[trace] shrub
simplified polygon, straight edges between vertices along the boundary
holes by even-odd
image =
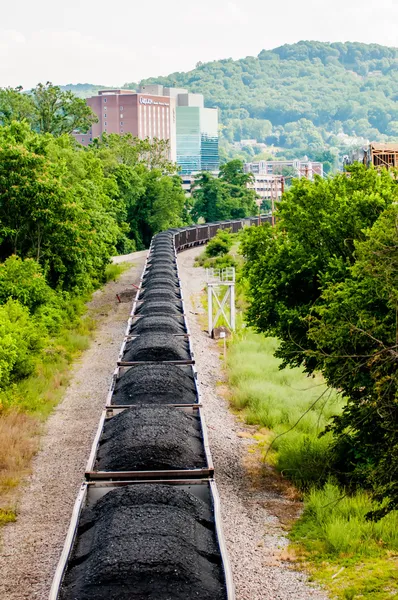
[[[206,247],[205,254],[208,257],[213,257],[222,256],[228,253],[232,246],[233,242],[232,233],[231,235],[230,230],[218,230],[216,236],[211,240],[209,242]]]
[[[43,346],[46,335],[39,330],[31,317],[27,308],[22,306],[18,301],[10,299],[6,304],[0,307],[0,388],[5,386],[16,379],[25,377],[33,371],[38,353]]]
[[[4,263],[0,264],[0,304],[6,303],[9,298],[17,300],[24,306],[26,306],[32,313],[40,306],[48,302],[55,293],[48,285],[45,278],[41,267],[35,260],[28,258],[23,260],[17,256],[13,255],[6,259]]]

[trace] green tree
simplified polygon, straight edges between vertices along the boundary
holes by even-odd
[[[350,265],[354,263],[355,240],[364,239],[364,230],[373,224],[385,208],[398,199],[398,188],[394,180],[386,170],[379,175],[375,170],[368,170],[360,164],[351,168],[350,176],[338,174],[326,181],[318,177],[312,182],[306,179],[296,180],[278,205],[278,221],[274,234],[264,246],[261,254],[257,254],[255,236],[242,244],[247,259],[246,272],[250,282],[251,303],[248,312],[249,322],[259,330],[278,337],[282,340],[278,353],[285,363],[294,366],[303,365],[311,373],[317,365],[316,359],[305,352],[314,345],[308,337],[308,317],[313,306],[319,302],[322,287],[329,281],[343,280]]]
[[[10,125],[13,120],[19,121],[26,120],[30,123],[34,123],[35,107],[32,98],[28,94],[22,93],[22,88],[4,88],[0,89],[0,126]]]
[[[249,323],[261,331],[278,337],[282,342],[276,354],[282,358],[284,365],[303,366],[308,373],[322,372],[330,386],[340,389],[348,401],[341,416],[335,418],[331,428],[335,435],[334,471],[345,483],[352,484],[359,481],[372,489],[379,500],[389,501],[388,509],[398,506],[397,421],[396,317],[398,306],[397,254],[398,192],[396,181],[387,170],[380,172],[356,164],[348,174],[339,174],[327,180],[296,180],[281,202],[277,227],[251,228],[246,234],[242,244],[247,261],[245,269],[250,285]]]
[[[192,215],[195,220],[202,218],[207,222],[243,218],[257,213],[257,207],[255,201],[256,196],[254,190],[248,189],[246,184],[251,180],[253,176],[243,172],[243,162],[239,160],[232,160],[221,166],[218,179],[208,172],[203,172],[195,177],[195,182],[193,189],[194,207],[193,205]]]
[[[50,133],[56,136],[62,135],[66,133],[71,133],[76,130],[86,133],[93,122],[98,120],[96,116],[91,109],[86,103],[84,99],[78,98],[70,91],[63,91],[58,87],[47,81],[46,85],[39,83],[31,92],[31,94],[35,109],[34,122],[35,128],[41,133]]]
[[[374,490],[376,498],[386,505],[376,516],[384,515],[385,511],[398,508],[398,378],[397,363],[398,351],[397,330],[398,296],[398,204],[394,204],[383,212],[371,228],[366,231],[366,240],[355,243],[356,262],[350,269],[344,281],[336,283],[328,282],[323,288],[319,306],[315,306],[309,318],[309,338],[316,344],[312,352],[329,385],[341,389],[347,399],[347,403],[341,415],[335,417],[330,429],[335,433],[336,468],[344,474],[345,481],[358,480]]]
[[[106,185],[100,163],[90,160],[90,155],[83,152],[73,155],[72,142],[68,137],[55,141],[51,135],[39,135],[31,131],[26,124],[14,122],[11,126],[0,129],[0,257],[4,260],[13,253],[23,258],[33,258],[42,265],[52,287],[62,286],[66,289],[90,289],[94,281],[102,278],[105,265],[114,251],[119,229],[112,213],[112,203],[106,192]],[[72,163],[66,160],[72,156],[76,159]]]

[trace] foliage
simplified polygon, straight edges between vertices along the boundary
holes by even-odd
[[[255,201],[255,194],[254,190],[248,189],[246,184],[250,180],[252,176],[243,172],[243,162],[238,160],[233,160],[222,166],[218,177],[214,177],[211,173],[203,172],[195,177],[195,183],[193,187],[193,191],[194,205],[192,211],[192,215],[195,220],[202,218],[207,222],[214,222],[231,219],[237,219],[256,214],[257,208]]]
[[[212,239],[208,243],[206,247],[205,254],[207,257],[211,257],[222,256],[228,253],[231,248],[233,243],[233,239],[230,230],[222,230],[220,229]]]
[[[94,281],[100,279],[110,256],[115,253],[115,245],[120,232],[109,209],[109,199],[104,192],[105,184],[99,163],[86,166],[86,154],[80,153],[73,154],[74,162],[66,162],[66,158],[71,156],[72,140],[61,138],[58,143],[50,136],[41,136],[32,132],[25,124],[15,123],[0,130],[0,214],[1,230],[0,255],[3,260],[11,254],[17,254],[23,258],[34,257],[42,266],[52,287],[61,286],[66,289],[90,289]],[[51,147],[55,144],[59,150],[56,163],[51,155]],[[71,173],[74,166],[79,168],[80,172]]]
[[[78,98],[70,91],[64,91],[48,82],[44,85],[40,83],[27,94],[22,92],[22,87],[0,89],[0,125],[10,125],[13,120],[27,120],[34,130],[40,133],[50,133],[56,136],[72,133],[75,129],[85,133],[97,118],[83,99]]]
[[[397,356],[398,268],[398,205],[394,204],[384,211],[367,233],[366,240],[355,243],[356,260],[343,282],[327,281],[323,288],[320,303],[311,313],[308,338],[317,345],[313,353],[330,385],[339,386],[348,398],[348,402],[341,416],[336,417],[330,429],[336,434],[336,450],[340,469],[351,478],[358,479],[375,490],[377,499],[390,498],[389,508],[398,508],[398,380],[396,364]]]
[[[341,415],[335,416],[328,428],[334,434],[333,469],[343,482],[352,485],[359,482],[373,490],[376,498],[390,498],[382,510],[392,510],[398,503],[398,467],[396,351],[396,316],[397,296],[396,267],[397,183],[387,170],[379,173],[356,164],[348,175],[340,174],[328,180],[296,181],[280,203],[279,218],[275,232],[266,227],[248,231],[242,245],[247,261],[246,272],[250,285],[249,321],[256,329],[278,337],[282,341],[276,353],[283,361],[283,365],[302,366],[308,374],[320,370],[330,386],[341,390],[347,398],[347,403]]]
[[[33,371],[35,364],[35,356],[42,346],[43,340],[41,336],[29,314],[28,309],[24,307],[17,301],[10,299],[7,303],[0,306],[0,389],[9,384],[16,379],[25,377]]]
[[[13,120],[19,121],[26,120],[31,123],[33,123],[35,118],[35,110],[33,102],[30,96],[22,93],[22,87],[16,88],[0,88],[0,125],[10,125]]]
[[[353,146],[362,144],[367,139],[383,141],[396,141],[398,83],[396,76],[398,65],[398,49],[373,44],[351,43],[324,43],[312,41],[302,41],[296,44],[287,45],[238,60],[227,59],[201,64],[189,72],[177,72],[165,77],[154,77],[140,83],[160,83],[168,86],[185,87],[190,91],[204,94],[206,107],[220,107],[222,127],[222,143],[231,157],[232,144],[245,139],[253,139],[276,147],[281,157],[292,158],[307,155],[313,160],[326,150],[335,158],[326,160],[328,170],[338,154],[343,155]],[[240,150],[243,160],[252,160],[252,156],[245,150]]]
[[[33,259],[22,259],[14,255],[8,258],[4,263],[0,264],[0,304],[4,304],[11,298],[18,301],[32,312],[34,312],[43,304],[49,302],[54,293],[48,284],[43,273],[41,266]]]

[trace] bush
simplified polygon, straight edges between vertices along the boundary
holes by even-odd
[[[40,306],[48,302],[55,294],[46,281],[41,267],[35,260],[28,258],[23,260],[17,256],[13,255],[6,259],[4,263],[0,264],[0,304],[4,304],[10,298],[17,300],[24,306],[25,306],[33,313]]]
[[[0,388],[3,388],[11,382],[19,378],[27,377],[34,369],[38,353],[43,346],[46,338],[46,332],[42,332],[38,329],[27,308],[22,306],[18,301],[10,299],[6,304],[0,307]]]
[[[233,243],[233,239],[230,230],[218,230],[216,235],[213,239],[209,241],[206,247],[205,254],[208,257],[215,257],[222,256],[228,253],[231,248]]]

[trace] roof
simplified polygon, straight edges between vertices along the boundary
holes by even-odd
[[[375,142],[370,144],[371,150],[378,152],[398,152],[398,143],[383,143]]]

